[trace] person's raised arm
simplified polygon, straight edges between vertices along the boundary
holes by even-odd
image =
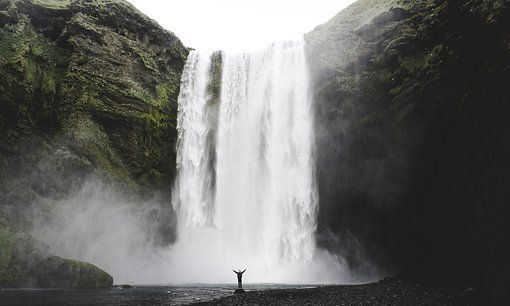
[[[234,269],[233,272],[237,274],[237,273]]]
[[[240,273],[244,273],[246,270],[245,268],[245,270]]]

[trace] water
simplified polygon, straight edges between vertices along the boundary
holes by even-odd
[[[318,201],[314,174],[313,129],[313,113],[303,41],[292,41],[273,44],[263,50],[252,53],[222,53],[221,94],[217,103],[213,97],[212,85],[217,81],[212,73],[213,54],[194,51],[190,53],[182,78],[178,122],[179,137],[177,162],[178,172],[173,194],[173,203],[178,213],[178,242],[172,248],[169,259],[174,264],[172,280],[176,282],[226,282],[232,279],[232,268],[247,268],[246,277],[255,282],[308,283],[339,282],[346,274],[338,260],[325,252],[317,249],[314,236]]]
[[[0,306],[22,306],[87,305],[130,306],[150,305],[152,306],[163,305],[180,305],[205,301],[230,295],[233,293],[234,288],[230,285],[191,285],[187,286],[137,286],[131,289],[121,289],[117,287],[105,290],[86,290],[28,289],[0,289]],[[310,286],[263,285],[250,285],[246,286],[246,291],[254,291],[272,289],[301,288],[305,288]]]
[[[178,173],[172,192],[178,223],[178,242],[167,247],[155,246],[149,237],[156,231],[159,203],[134,202],[92,180],[71,198],[58,203],[52,220],[40,219],[32,234],[50,245],[52,253],[62,257],[90,262],[112,274],[116,283],[154,284],[229,283],[237,279],[232,269],[248,269],[242,279],[249,283],[314,284],[355,282],[343,260],[317,247],[315,237],[318,200],[314,172],[313,102],[310,97],[309,76],[302,41],[274,43],[261,51],[250,53],[207,52],[191,51],[182,76],[179,100],[177,158]]]
[[[183,72],[181,89],[179,97],[179,106],[178,129],[179,137],[177,162],[178,168],[178,176],[174,190],[174,197],[178,199],[179,222],[194,227],[202,227],[210,224],[211,212],[213,208],[212,185],[212,174],[209,170],[210,163],[209,158],[212,153],[208,144],[208,133],[211,128],[208,119],[208,103],[210,96],[207,91],[207,87],[209,80],[209,73],[211,61],[211,54],[192,51],[189,56]]]

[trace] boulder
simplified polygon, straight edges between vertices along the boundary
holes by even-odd
[[[95,266],[89,263],[78,261],[65,259],[55,256],[50,256],[42,259],[39,277],[39,286],[42,288],[110,288],[113,284],[113,280],[112,276]]]

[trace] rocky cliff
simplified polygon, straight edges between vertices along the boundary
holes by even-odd
[[[79,189],[85,181],[94,178],[114,186],[122,192],[137,198],[159,198],[162,205],[155,221],[162,225],[156,234],[158,243],[168,243],[172,238],[172,216],[169,193],[175,170],[175,153],[177,98],[181,73],[188,51],[174,34],[163,29],[123,0],[0,0],[0,224],[4,230],[4,236],[31,230],[34,213],[39,215],[50,214],[53,204]],[[8,256],[7,241],[13,241],[14,237],[2,239],[2,258]],[[9,276],[13,285],[17,283],[16,277],[23,278],[21,273]],[[35,249],[40,249],[31,238],[26,238]],[[51,265],[62,265],[52,260]],[[76,284],[89,284],[77,280]],[[3,272],[0,268],[0,280]]]
[[[416,1],[360,0],[305,36],[315,85],[319,191],[320,195],[319,238],[322,245],[348,256],[353,267],[367,270],[366,261],[391,270],[424,270],[445,271],[451,275],[479,280],[490,291],[504,292],[500,284],[492,286],[494,280],[508,274],[510,245],[508,221],[509,217],[510,181],[510,126],[507,119],[510,113],[510,2],[501,0],[484,1],[424,0]]]

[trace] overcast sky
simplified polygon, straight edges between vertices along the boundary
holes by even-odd
[[[206,50],[233,50],[237,51],[261,48],[274,41],[280,40],[293,39],[311,30],[316,26],[327,21],[342,9],[355,1],[352,0],[213,0],[128,0],[140,10],[153,19],[165,28],[175,33],[183,42],[186,46]]]

